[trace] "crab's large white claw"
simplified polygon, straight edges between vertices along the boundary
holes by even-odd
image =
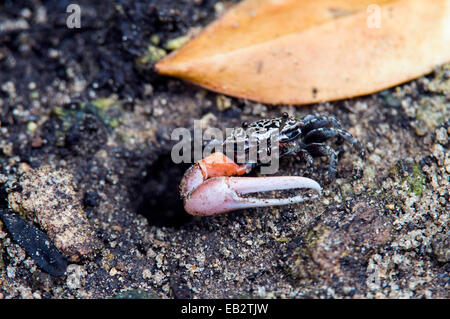
[[[195,187],[192,187],[199,183],[201,176],[196,169],[192,174],[191,180],[188,181],[190,192],[185,193],[184,200],[184,208],[190,214],[200,216],[204,216],[213,215],[239,209],[294,204],[317,197],[321,192],[321,187],[317,182],[309,178],[294,176],[256,177],[216,177],[205,180]],[[314,190],[317,194],[309,195],[299,195],[287,198],[260,198],[246,197],[240,196],[244,194],[277,190],[298,189],[305,188]],[[182,189],[187,185],[182,185]]]

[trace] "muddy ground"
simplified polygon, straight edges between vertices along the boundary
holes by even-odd
[[[49,206],[33,206],[26,212],[11,203],[12,193],[22,202],[28,186],[21,176],[25,174],[43,186],[43,194],[50,199],[63,198],[66,205],[85,215],[92,227],[95,243],[87,253],[70,261],[65,276],[55,277],[48,274],[14,241],[4,224],[0,223],[0,298],[105,298],[109,297],[184,298],[448,298],[450,285],[449,208],[450,65],[437,67],[433,73],[416,80],[373,95],[349,100],[298,107],[266,105],[220,96],[179,80],[158,76],[152,69],[156,57],[173,49],[173,40],[196,31],[219,15],[230,3],[211,0],[77,1],[82,7],[81,29],[67,29],[66,8],[71,1],[4,1],[0,5],[0,188],[0,200],[14,208],[15,213],[46,232],[46,226],[34,214],[49,212],[57,216],[67,207]],[[282,159],[279,175],[302,175],[317,179],[324,187],[324,194],[319,200],[292,206],[243,210],[213,217],[194,218],[184,212],[176,188],[187,166],[174,164],[170,158],[172,130],[177,127],[193,128],[193,120],[202,119],[210,126],[223,128],[239,126],[242,122],[278,116],[285,111],[298,118],[314,112],[330,113],[341,121],[344,127],[367,147],[366,159],[346,144],[334,144],[340,151],[337,180],[325,184],[326,158],[317,160],[312,168],[293,158]],[[43,179],[59,175],[62,180],[73,178],[73,183],[59,184],[61,189],[49,194]],[[36,174],[45,166],[46,174]]]

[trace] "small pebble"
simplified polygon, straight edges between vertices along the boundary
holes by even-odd
[[[43,144],[43,139],[38,136],[36,136],[32,138],[31,144],[32,148],[40,148]]]
[[[27,123],[27,131],[30,133],[34,133],[36,131],[37,127],[38,127],[36,123],[32,121],[31,121]]]
[[[447,130],[443,127],[442,127],[436,130],[436,136],[435,138],[436,142],[442,145],[446,145],[448,142],[448,135]]]

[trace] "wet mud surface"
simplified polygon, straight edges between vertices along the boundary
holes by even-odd
[[[221,96],[176,79],[157,76],[153,70],[154,56],[171,50],[179,37],[196,32],[219,15],[231,3],[206,0],[162,1],[79,1],[82,11],[81,29],[67,29],[66,22],[68,1],[30,1],[4,1],[0,5],[0,209],[11,211],[52,238],[65,231],[52,227],[52,218],[71,215],[71,208],[81,221],[88,221],[91,230],[85,240],[89,250],[77,245],[84,238],[76,237],[77,257],[71,259],[64,276],[56,277],[43,270],[23,247],[18,245],[4,223],[0,222],[0,298],[102,298],[132,296],[144,298],[448,298],[450,285],[449,206],[450,65],[438,66],[434,72],[416,80],[373,95],[342,101],[304,106],[271,106]],[[332,143],[340,152],[337,179],[326,185],[327,158],[317,159],[311,168],[294,158],[281,159],[279,175],[297,175],[311,177],[323,185],[325,191],[320,199],[292,206],[243,210],[212,217],[192,217],[184,212],[177,186],[188,165],[173,164],[170,154],[172,146],[171,133],[177,127],[193,128],[193,120],[202,120],[208,126],[223,128],[239,126],[243,122],[279,116],[283,111],[299,118],[318,111],[335,116],[349,132],[366,146],[367,154],[364,159],[347,144]],[[62,236],[62,247],[72,240]],[[52,205],[50,198],[64,206]]]

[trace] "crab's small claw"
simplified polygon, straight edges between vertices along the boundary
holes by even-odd
[[[198,163],[194,164],[186,173],[180,185],[180,189],[184,202],[184,208],[189,214],[201,216],[213,215],[239,209],[261,207],[285,205],[297,203],[317,197],[321,192],[321,188],[319,184],[313,180],[308,178],[296,176],[252,177],[234,177],[220,176],[217,172],[211,175],[211,170],[205,169],[205,163],[203,160]],[[252,193],[279,190],[298,189],[305,188],[313,190],[318,194],[310,195],[301,195],[285,198],[263,198],[245,197],[241,195]],[[230,160],[224,157],[223,165],[226,165],[227,170],[236,165],[233,170],[235,175],[243,174],[242,168]]]

